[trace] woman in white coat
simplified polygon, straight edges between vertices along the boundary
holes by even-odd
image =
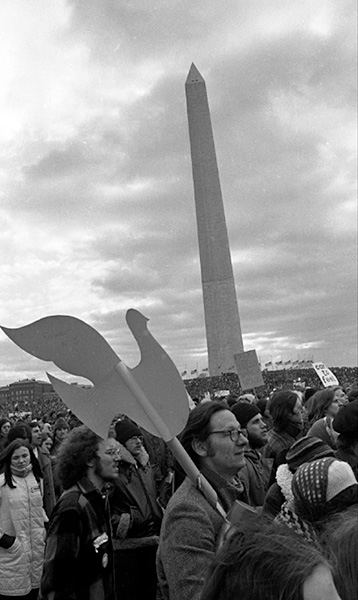
[[[44,523],[46,516],[43,510],[41,487],[42,471],[29,443],[22,439],[16,439],[7,446],[0,457],[0,600],[11,600],[18,598],[29,600],[37,600],[42,570],[44,550],[45,530]]]

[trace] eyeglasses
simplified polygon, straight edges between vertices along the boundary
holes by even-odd
[[[113,458],[119,456],[120,456],[120,451],[121,450],[112,448],[105,451],[105,454],[111,456]]]
[[[236,442],[239,440],[240,435],[244,435],[245,433],[243,429],[234,429],[227,431],[223,430],[213,431],[208,434],[209,435],[221,433],[221,434],[225,434],[225,437],[230,437],[231,441]]]

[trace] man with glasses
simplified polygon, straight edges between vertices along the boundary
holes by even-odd
[[[225,403],[211,401],[197,406],[191,411],[186,427],[179,438],[186,451],[217,493],[218,501],[222,509],[221,513],[211,505],[187,477],[169,501],[163,521],[157,558],[157,570],[162,594],[165,600],[199,600],[205,579],[215,552],[219,534],[225,521],[223,515],[229,511],[236,499],[248,503],[247,495],[237,473],[245,466],[244,452],[247,441],[241,430],[240,424]]]
[[[251,502],[256,507],[262,507],[270,484],[271,475],[273,463],[273,459],[262,457],[261,451],[268,441],[268,433],[267,426],[258,408],[255,404],[251,404],[239,401],[231,409],[236,418],[245,430],[248,441],[248,445],[245,450],[245,465],[240,474],[240,478],[244,483]]]
[[[163,512],[158,502],[159,489],[157,491],[153,470],[149,460],[149,456],[143,444],[142,432],[129,418],[124,418],[115,424],[114,429],[117,440],[128,453],[122,452],[119,464],[119,473],[110,495],[111,519],[116,551],[116,560],[121,566],[121,576],[118,581],[118,595],[121,600],[156,600],[157,582],[155,560]]]
[[[71,432],[62,445],[58,455],[58,474],[64,490],[51,515],[47,534],[43,572],[39,598],[45,600],[115,600],[113,568],[113,553],[107,497],[104,491],[106,483],[115,481],[118,474],[118,457],[115,440],[111,439],[104,441],[85,426],[80,426]]]

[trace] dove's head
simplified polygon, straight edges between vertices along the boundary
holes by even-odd
[[[129,327],[132,332],[136,331],[137,329],[141,330],[146,328],[147,322],[150,320],[141,313],[135,309],[129,309],[126,314],[126,321]]]

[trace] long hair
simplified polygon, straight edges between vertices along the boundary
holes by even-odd
[[[87,474],[88,464],[91,460],[96,459],[97,455],[98,445],[103,440],[91,430],[85,426],[81,426],[72,430],[61,445],[57,458],[57,463],[55,472],[61,482],[64,489],[68,489]]]
[[[290,418],[293,414],[293,410],[299,398],[295,392],[287,390],[283,390],[274,393],[270,400],[268,405],[273,424],[273,427],[277,432],[284,431],[290,423]]]
[[[308,401],[306,406],[308,423],[311,425],[318,420],[326,416],[327,411],[330,406],[334,400],[334,396],[336,388],[327,388],[327,389],[316,392]]]
[[[335,516],[328,524],[324,535],[324,539],[331,553],[331,557],[334,567],[334,578],[337,590],[342,600],[350,600],[358,597],[358,580],[357,576],[358,570],[358,507],[354,506],[343,512]]]
[[[32,465],[32,471],[38,483],[43,476],[43,474],[40,465],[37,459],[29,442],[21,437],[10,442],[5,448],[0,457],[0,472],[4,472],[4,478],[5,480],[3,485],[7,485],[11,488],[15,488],[16,486],[13,480],[11,469],[11,459],[14,451],[22,447],[26,447],[29,451],[30,455],[30,461]]]
[[[210,401],[197,406],[191,411],[186,425],[183,431],[180,435],[180,440],[182,445],[193,461],[198,467],[200,464],[200,458],[193,448],[192,444],[195,440],[200,441],[204,441],[207,439],[210,432],[210,421],[212,416],[216,413],[223,410],[230,410],[227,404],[223,402]]]
[[[262,520],[256,524],[252,523],[247,528],[241,528],[232,527],[223,546],[212,563],[211,568],[202,593],[201,600],[232,600],[236,598],[243,600],[303,600],[303,587],[304,583],[318,565],[324,564],[329,568],[328,563],[319,550],[286,527],[275,523],[265,524]]]

